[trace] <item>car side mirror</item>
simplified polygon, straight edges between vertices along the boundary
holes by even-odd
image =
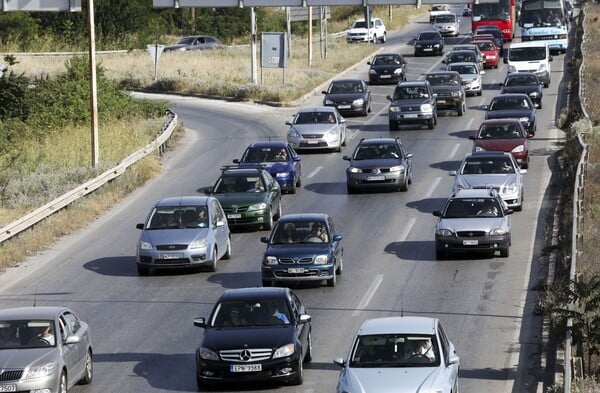
[[[481,108],[482,110],[487,111],[489,109],[489,105],[482,105]]]
[[[372,64],[371,61],[369,61],[365,64],[370,65]]]
[[[204,193],[207,195],[211,195],[213,192],[213,187],[208,187],[204,189]]]
[[[522,169],[521,167],[520,172],[520,174],[526,174],[527,173],[527,169]]]
[[[406,159],[410,159],[413,158],[413,154],[411,153],[407,153],[405,157]]]
[[[345,124],[346,122],[345,118],[341,118],[339,122]]]
[[[387,100],[392,101],[392,97],[389,95],[387,95],[386,98]]]
[[[337,357],[333,359],[333,363],[343,368],[345,367],[345,361],[344,359],[340,357]]]
[[[482,75],[486,74],[486,72],[482,70],[480,71],[480,75]]]
[[[238,164],[240,163],[240,160],[238,159],[233,159],[233,161],[231,162]]]
[[[301,314],[299,317],[299,323],[304,324],[310,322],[311,322],[311,316],[308,314]]]
[[[144,229],[144,225],[143,223],[140,223],[136,224],[136,229],[144,230],[142,229]]]
[[[292,159],[292,161],[296,162],[300,162],[301,161],[301,157],[299,156],[294,156]]]
[[[514,213],[514,210],[510,208],[509,208],[504,211],[505,215],[509,215]]]
[[[351,157],[347,156],[343,156],[342,159],[347,161],[351,161]]]
[[[457,171],[455,170],[451,171],[449,171],[449,176],[455,176],[457,175]]]
[[[475,140],[478,138],[474,135],[471,135],[467,137],[471,140]]]
[[[80,342],[80,337],[76,335],[70,335],[65,339],[64,344],[76,344]]]
[[[206,328],[206,322],[204,317],[196,317],[195,319],[194,317],[193,324],[194,326],[202,328]]]
[[[325,91],[322,91],[322,94],[329,94]]]
[[[553,56],[550,55],[548,59],[549,62],[553,61]]]
[[[536,135],[532,133],[527,133],[526,138],[532,138]]]
[[[285,124],[291,126],[292,125],[291,121],[285,121]]]
[[[340,241],[342,240],[342,236],[340,235],[334,235],[332,239],[332,241]]]
[[[215,222],[215,227],[220,228],[218,227],[223,227],[225,224],[225,222],[221,220],[219,220]]]
[[[442,215],[440,211],[436,210],[432,212],[433,215],[437,217],[441,217]]]

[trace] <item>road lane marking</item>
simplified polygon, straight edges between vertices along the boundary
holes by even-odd
[[[457,153],[460,146],[461,145],[457,143],[454,147],[451,154],[450,153],[450,157],[455,157],[455,156]]]
[[[308,178],[312,178],[313,177],[324,167],[321,166],[319,166],[315,168],[308,176]]]
[[[439,176],[438,175],[430,184],[430,186],[428,191],[425,195],[425,198],[430,198],[433,194],[435,190],[438,186],[441,181],[441,177]]]
[[[368,304],[381,284],[383,280],[383,274],[378,274],[375,278],[368,290],[363,297],[351,316],[356,317],[360,315],[363,309],[365,309]]]
[[[404,226],[403,231],[400,237],[399,235],[398,241],[403,242],[405,241],[413,227],[416,222],[416,218],[412,216]]]

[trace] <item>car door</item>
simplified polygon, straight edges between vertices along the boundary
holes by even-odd
[[[293,168],[294,178],[295,183],[300,183],[301,175],[301,158],[290,144],[287,144],[286,149],[290,158],[292,167]]]
[[[270,205],[272,209],[272,214],[276,214],[280,210],[281,198],[281,191],[279,185],[272,177],[267,171],[263,171],[262,175],[266,186],[268,191],[268,196]]]
[[[332,251],[336,261],[336,270],[341,262],[343,257],[343,247],[340,241],[333,241],[333,237],[337,234],[332,218],[328,216],[327,220],[327,224],[329,228],[329,233],[331,237],[331,243]]]
[[[86,347],[84,338],[80,336],[80,340],[78,343],[66,344],[65,341],[70,335],[78,335],[78,331],[81,327],[76,316],[69,312],[65,311],[59,317],[59,334],[63,349],[63,358],[66,366],[70,381],[79,380],[85,368],[85,357],[87,348]]]
[[[302,357],[303,359],[308,349],[308,337],[310,332],[310,328],[309,324],[299,323],[300,319],[300,315],[306,314],[306,310],[304,306],[300,300],[295,293],[290,291],[290,304],[296,325],[295,328],[297,341],[302,344]]]
[[[406,165],[407,169],[407,173],[409,177],[409,179],[411,178],[412,170],[412,156],[411,156],[407,153],[406,149],[403,144],[399,143],[398,142],[398,147],[401,152],[403,159],[405,165]]]
[[[443,380],[447,387],[444,391],[456,391],[458,374],[459,364],[449,364],[450,353],[452,349],[449,341],[442,326],[438,321],[437,333],[442,353],[444,366],[442,372],[444,376]]]
[[[215,243],[217,244],[217,248],[221,254],[225,253],[227,249],[227,244],[229,237],[229,232],[228,225],[217,226],[217,222],[222,221],[226,223],[225,215],[221,207],[219,202],[215,199],[210,199],[210,222],[211,230],[215,238]]]

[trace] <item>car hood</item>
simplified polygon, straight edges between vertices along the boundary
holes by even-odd
[[[476,189],[481,188],[500,187],[506,186],[510,184],[516,183],[518,179],[516,174],[475,174],[471,175],[460,175],[456,177],[456,182],[462,184],[464,187]]]
[[[350,28],[348,31],[348,33],[353,34],[363,33],[367,33],[368,31],[368,29],[366,28]],[[375,27],[371,26],[371,30],[372,29]]]
[[[243,205],[249,205],[266,201],[265,200],[265,193],[257,192],[259,193],[247,192],[241,193],[217,194],[213,195],[217,198],[223,207],[229,207],[234,204]]]
[[[340,93],[332,94],[330,93],[326,95],[326,99],[329,99],[336,102],[339,101],[345,101],[359,99],[364,98],[365,94],[366,93],[360,92],[349,92],[347,93]]]
[[[318,123],[316,124],[296,124],[292,125],[292,129],[296,131],[301,134],[311,134],[318,133],[322,134],[326,133],[330,131],[335,131],[339,128],[337,124]]]
[[[442,42],[438,39],[434,39],[436,40],[419,40],[415,41],[415,45],[429,45],[438,44]]]
[[[432,89],[434,93],[440,93],[456,91],[460,91],[462,87],[458,86],[444,85],[435,85],[437,86],[432,86]]]
[[[522,145],[526,145],[526,138],[512,138],[510,139],[477,139],[474,145],[482,148],[487,151],[501,151],[510,152],[516,147]]]
[[[516,109],[508,109],[504,110],[500,110],[486,111],[485,118],[489,119],[512,118],[531,117],[532,113],[530,110],[526,109],[522,110]]]
[[[388,65],[389,64],[386,64],[382,65],[371,65],[370,70],[374,70],[378,73],[387,72],[385,71],[392,73],[397,69],[402,69],[402,65],[398,64]]]
[[[287,162],[264,162],[258,163],[263,166],[272,175],[277,173],[284,172],[288,172],[291,168],[291,164]],[[257,163],[239,163],[241,167],[248,166],[253,167],[257,165]]]
[[[330,245],[329,243],[304,243],[300,244],[270,244],[265,252],[266,255],[278,257],[312,257],[317,254],[322,254],[327,253]]]
[[[464,82],[471,82],[480,78],[480,75],[476,74],[461,74],[461,78],[463,81]]]
[[[235,327],[217,328],[209,328],[205,329],[203,341],[203,346],[216,350],[236,349],[245,348],[277,348],[290,343],[294,342],[295,329],[293,325],[289,324],[288,325],[266,326]]]
[[[365,160],[352,160],[350,166],[363,169],[368,168],[387,168],[399,165],[402,165],[402,161],[398,159],[367,159]]]
[[[175,228],[171,229],[149,230],[144,230],[141,236],[142,240],[148,241],[153,244],[167,244],[180,243],[184,244],[189,243],[197,239],[203,239],[207,238],[209,229],[207,228]]]
[[[391,106],[406,107],[412,107],[416,108],[413,110],[420,110],[420,106],[423,104],[431,104],[433,99],[429,98],[421,98],[419,99],[397,100],[391,102]]]
[[[458,218],[441,218],[438,224],[438,228],[445,228],[451,230],[452,232],[465,231],[484,231],[488,232],[492,229],[505,227],[504,221],[508,218],[506,217],[480,217]]]
[[[389,368],[348,368],[343,372],[344,384],[344,390],[356,393],[367,393],[371,392],[386,393],[410,393],[426,391],[431,387],[435,379],[439,376],[439,367],[425,367],[395,368],[391,367]]]
[[[522,93],[527,94],[533,92],[542,90],[537,86],[505,86],[503,87],[502,88],[501,93]]]
[[[40,364],[52,361],[59,356],[59,350],[54,347],[50,348],[30,348],[8,349],[4,349],[0,351],[0,369],[22,369],[35,364]]]

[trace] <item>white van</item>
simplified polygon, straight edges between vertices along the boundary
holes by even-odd
[[[511,43],[507,54],[504,58],[504,63],[508,64],[508,73],[519,72],[528,72],[535,73],[543,83],[545,88],[549,86],[551,79],[551,65],[552,57],[547,43],[543,41],[527,41],[529,42]]]

